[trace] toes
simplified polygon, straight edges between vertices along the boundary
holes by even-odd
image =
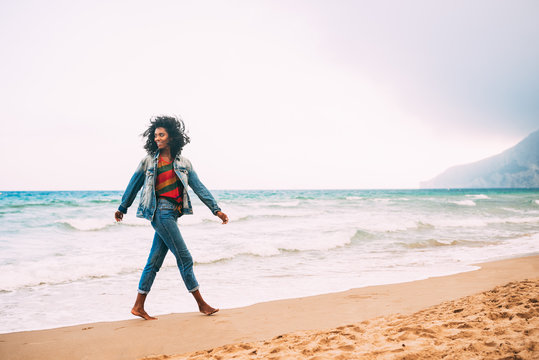
[[[205,314],[208,315],[208,316],[216,313],[220,310],[218,309],[213,309],[209,312]]]

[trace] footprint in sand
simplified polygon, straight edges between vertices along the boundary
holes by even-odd
[[[354,351],[354,349],[355,349],[353,345],[341,345],[343,346],[339,346],[338,349],[344,351]]]

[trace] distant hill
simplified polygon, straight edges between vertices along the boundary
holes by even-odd
[[[530,134],[523,140],[513,147],[497,155],[473,163],[451,167],[441,174],[430,180],[420,183],[420,188],[539,188],[539,130]]]

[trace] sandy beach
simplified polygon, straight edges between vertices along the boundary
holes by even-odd
[[[7,359],[220,359],[236,358],[285,359],[297,358],[318,359],[437,359],[535,359],[539,358],[539,255],[480,264],[480,270],[405,283],[367,287],[342,292],[309,297],[268,302],[241,308],[221,310],[216,316],[207,317],[196,313],[161,315],[157,321],[132,320],[86,324],[55,329],[0,334],[0,358]]]
[[[539,279],[512,282],[489,291],[430,307],[410,315],[399,314],[380,317],[323,331],[304,331],[281,335],[265,341],[231,344],[207,350],[170,357],[164,356],[151,357],[147,359],[281,359],[449,359],[537,359],[539,355]]]

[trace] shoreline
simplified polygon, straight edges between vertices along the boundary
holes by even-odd
[[[480,269],[456,274],[396,284],[372,286],[334,293],[265,302],[239,308],[222,310],[214,316],[207,317],[198,313],[187,313],[163,315],[156,322],[137,319],[76,325],[52,329],[17,332],[0,334],[0,358],[5,359],[71,359],[90,358],[113,359],[138,359],[151,356],[183,354],[240,342],[255,342],[292,332],[329,329],[392,314],[411,314],[434,305],[479,293],[510,282],[539,278],[539,255],[476,264]]]

